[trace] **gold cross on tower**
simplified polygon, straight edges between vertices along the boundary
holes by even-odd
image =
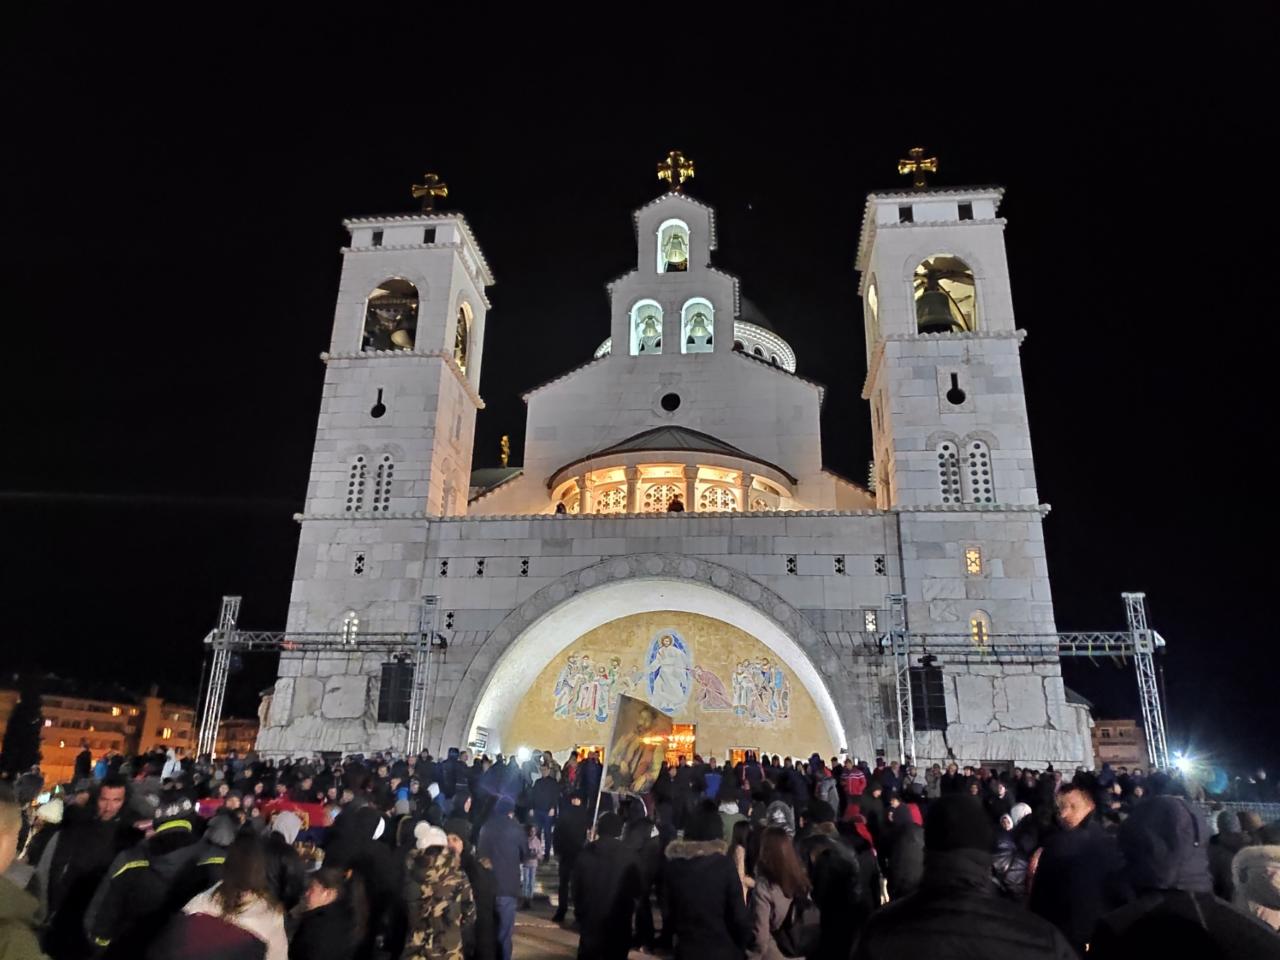
[[[678,150],[669,151],[667,159],[657,165],[657,179],[668,181],[670,192],[681,192],[684,181],[694,176],[694,164]]]
[[[429,212],[433,210],[436,197],[443,199],[448,197],[448,185],[440,180],[436,173],[425,173],[424,178],[425,183],[412,185],[411,194],[413,198],[422,200],[422,212]]]
[[[919,190],[927,188],[926,173],[936,173],[938,169],[938,157],[924,157],[924,147],[914,147],[909,149],[909,159],[900,159],[898,163],[898,171],[900,175],[913,174],[913,188]]]

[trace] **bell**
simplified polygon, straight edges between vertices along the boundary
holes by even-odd
[[[950,297],[940,289],[924,290],[916,302],[918,333],[940,333],[963,332],[963,325],[954,314]]]
[[[687,250],[684,237],[678,232],[674,232],[668,238],[665,244],[663,252],[666,272],[678,272],[687,270]]]

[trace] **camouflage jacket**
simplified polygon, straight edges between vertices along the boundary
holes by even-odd
[[[471,886],[455,854],[446,847],[412,851],[408,857],[406,890],[410,927],[410,934],[402,960],[462,960],[469,949],[473,938],[476,910]]]

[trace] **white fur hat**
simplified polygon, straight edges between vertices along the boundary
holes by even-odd
[[[447,834],[440,828],[432,825],[425,821],[420,821],[414,826],[415,846],[420,850],[435,846],[447,846],[448,842]]]

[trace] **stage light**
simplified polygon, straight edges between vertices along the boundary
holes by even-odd
[[[1186,775],[1190,773],[1194,767],[1194,760],[1190,757],[1180,753],[1175,755],[1174,765],[1181,774]]]
[[[532,755],[532,752],[530,748],[521,746],[517,749],[516,756],[519,763],[523,764],[529,761]]]

